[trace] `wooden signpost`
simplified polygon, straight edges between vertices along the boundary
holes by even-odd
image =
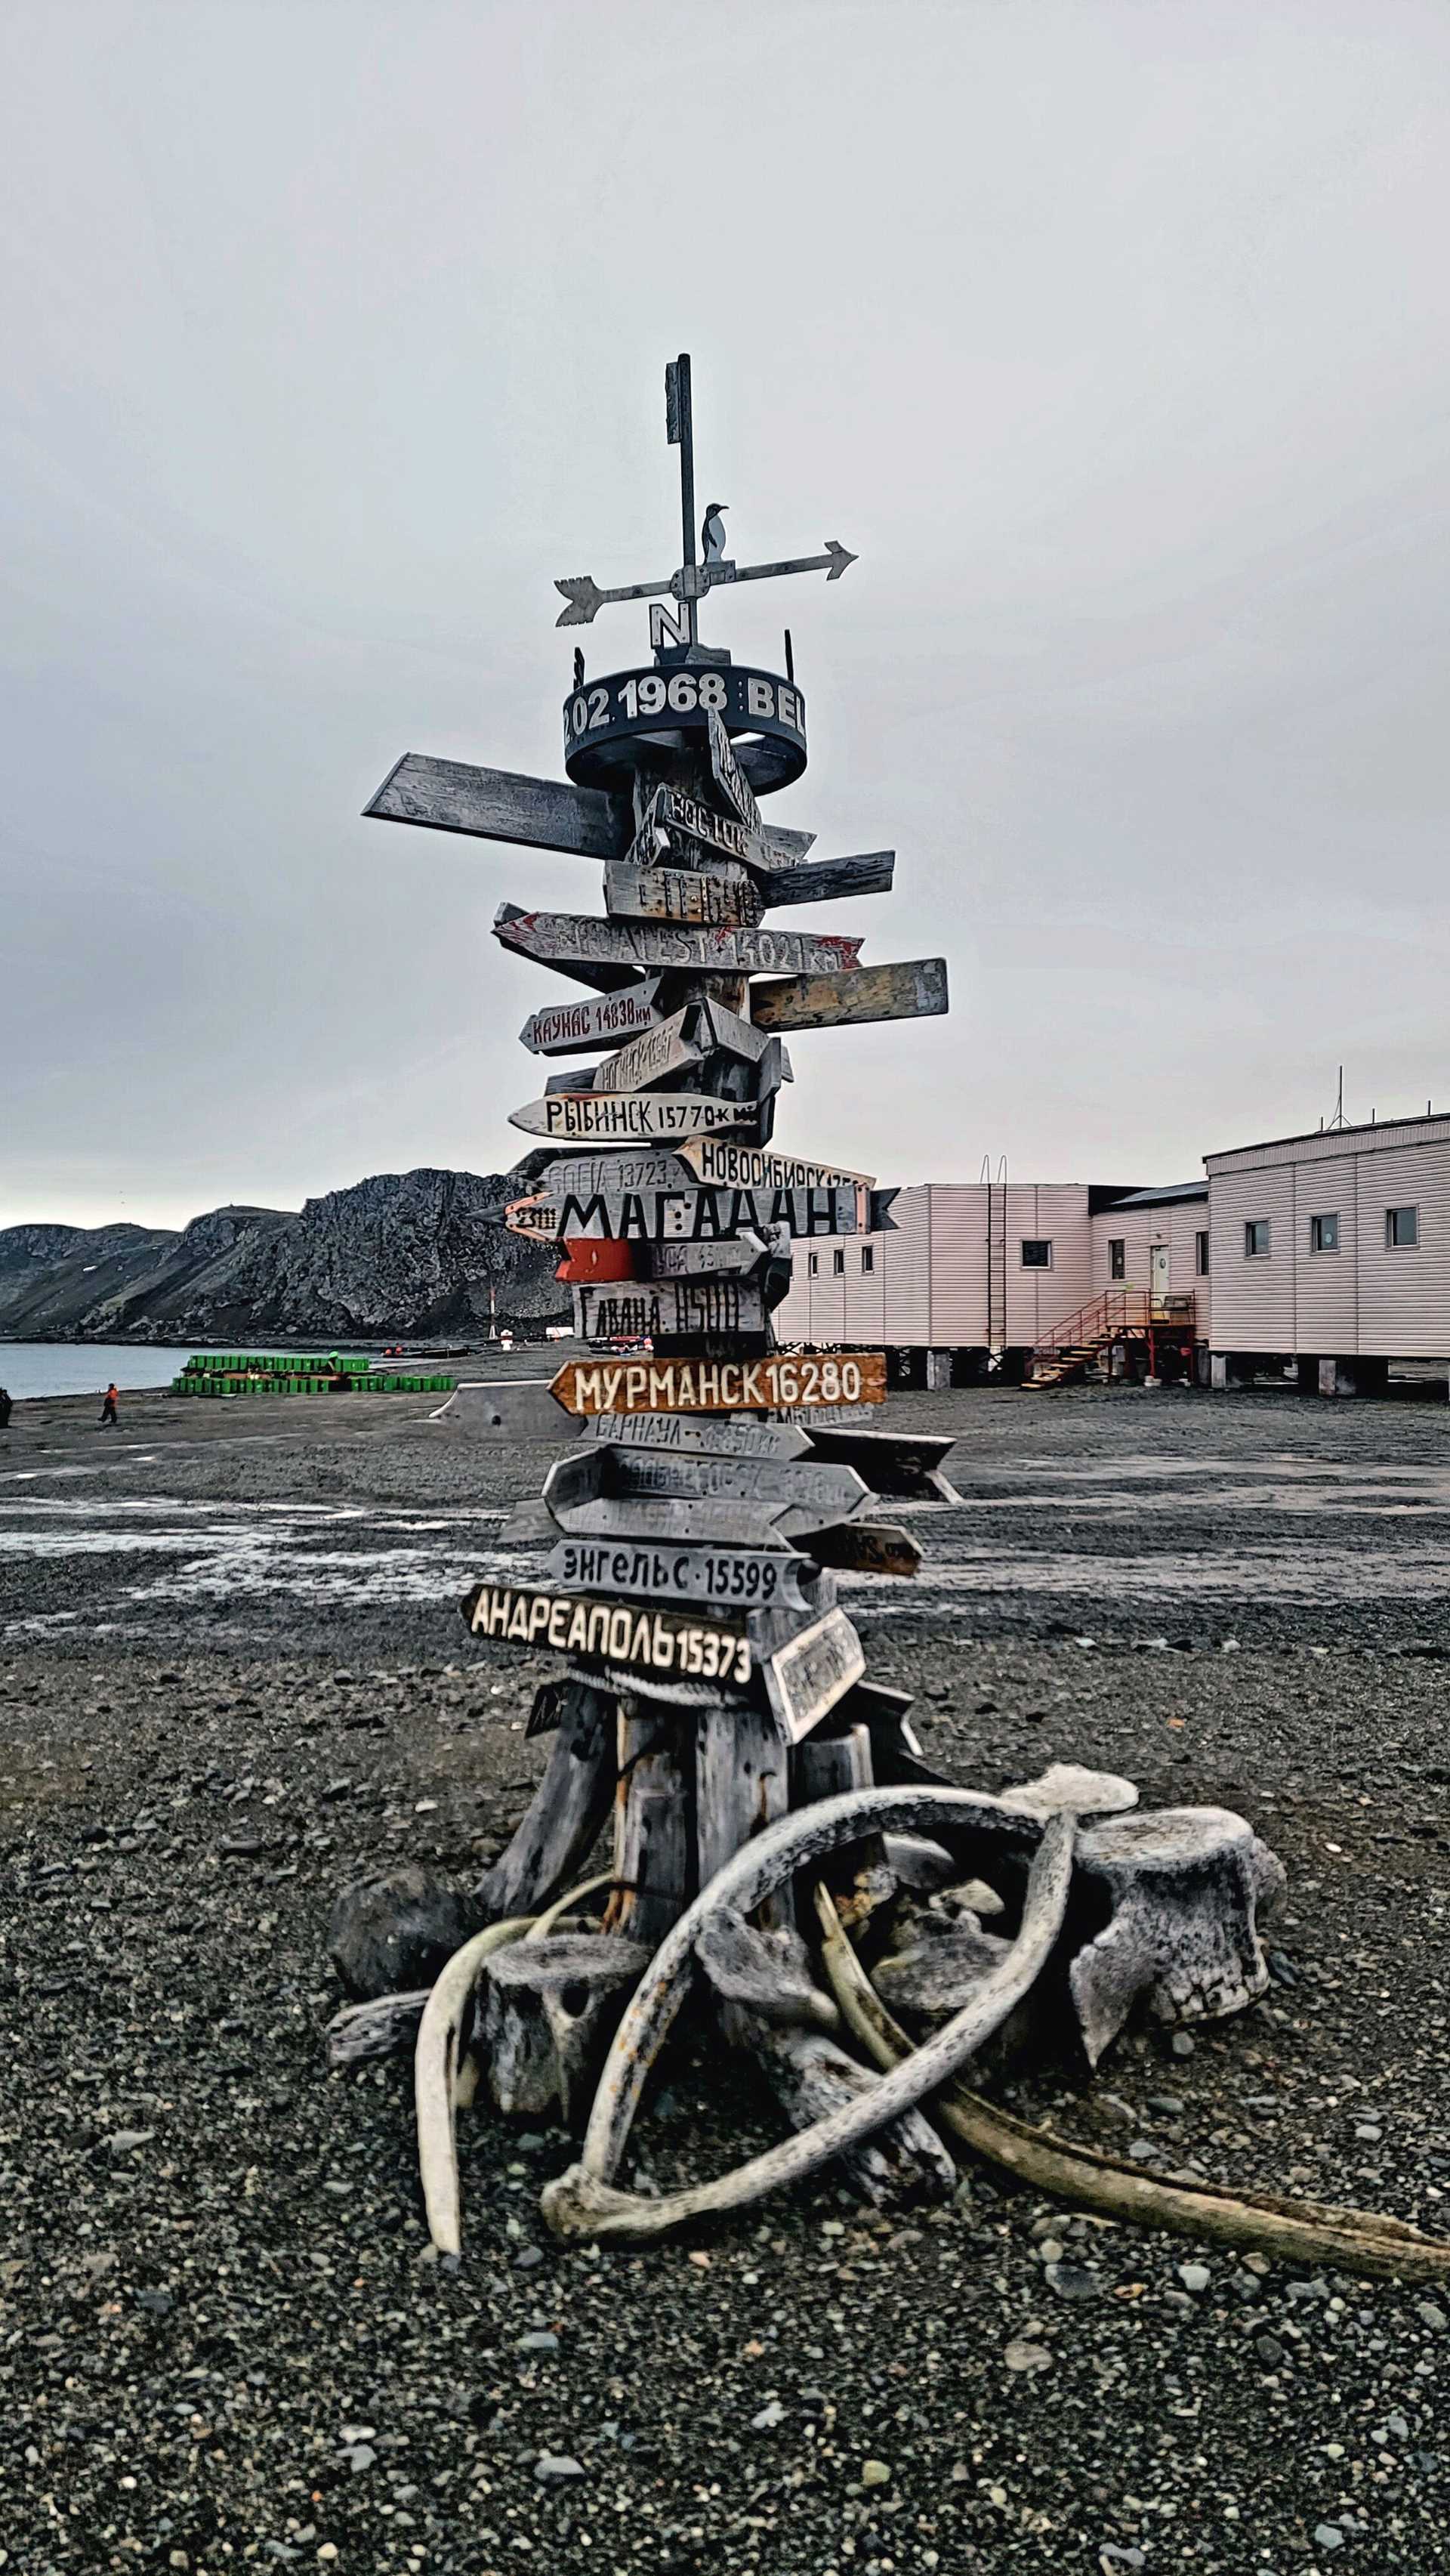
[[[802,1579],[812,1573],[807,1559],[785,1547],[773,1550],[733,1549],[567,1538],[557,1544],[548,1558],[548,1576],[564,1588],[614,1595],[625,1594],[695,1603],[714,1610],[786,1607],[808,1613],[810,1607],[801,1590]]]
[[[574,1658],[603,1660],[641,1678],[695,1679],[741,1689],[751,1679],[752,1657],[743,1617],[702,1619],[662,1608],[644,1609],[593,1600],[575,1591],[483,1581],[474,1588],[463,1604],[471,1631],[477,1636],[534,1646],[547,1645]]]
[[[668,577],[604,590],[587,574],[560,579],[564,626],[584,628],[611,602],[650,607],[650,665],[591,674],[579,648],[561,711],[568,784],[408,755],[368,806],[376,817],[587,857],[602,864],[603,913],[500,906],[493,928],[500,945],[591,989],[531,1015],[520,1035],[536,1057],[584,1058],[510,1116],[537,1144],[520,1156],[509,1228],[550,1248],[592,1355],[563,1365],[548,1392],[561,1425],[584,1426],[536,1495],[508,1515],[496,1543],[545,1551],[543,1580],[478,1583],[463,1607],[475,1638],[561,1665],[535,1702],[553,1743],[541,1788],[479,1894],[485,1918],[539,1917],[576,1880],[613,1805],[612,1893],[598,1934],[547,1930],[509,1950],[473,2021],[501,2108],[573,2120],[582,2104],[581,2070],[655,1943],[751,1837],[842,1781],[870,1781],[871,1694],[859,1632],[836,1598],[837,1572],[909,1578],[922,1560],[916,1537],[883,1516],[875,1495],[942,1493],[935,1446],[836,1430],[877,1419],[887,1391],[884,1351],[785,1352],[772,1345],[794,1243],[889,1227],[892,1190],[816,1156],[772,1149],[773,1120],[791,1070],[783,1033],[945,1011],[944,960],[862,967],[860,938],[772,926],[766,912],[890,890],[892,850],[810,860],[812,836],[767,824],[761,808],[806,767],[806,703],[787,634],[783,675],[744,664],[699,638],[700,605],[748,583],[821,570],[834,583],[855,558],[834,539],[821,554],[752,564],[727,555],[721,503],[696,516],[690,363],[683,355],[667,369],[667,437],[680,451],[681,563]],[[789,2109],[861,2098],[862,2071],[798,2013],[756,2010],[789,1970],[751,1925],[727,1969],[701,1952],[691,2009],[728,1998],[727,2035],[757,2049]],[[419,2074],[420,2130],[450,2142],[457,2055],[478,1955],[472,1945],[443,1974],[452,2023],[425,2016],[433,2093]],[[455,2219],[438,2220],[437,2166],[424,2159],[425,2200],[439,2245],[456,2251]],[[795,1900],[787,1879],[758,1918],[773,1933],[790,1928]],[[507,1404],[491,1399],[467,1417],[510,1437]],[[858,1890],[873,1908],[885,1900],[879,1855]],[[891,2159],[916,2153],[897,2126]]]
[[[663,923],[634,923],[581,915],[528,911],[507,903],[499,907],[492,929],[501,944],[579,980],[608,989],[634,980],[641,972],[668,968],[685,973],[823,975],[855,968],[862,943],[860,939],[776,930],[770,927],[713,928]]]
[[[886,1219],[876,1202],[895,1193],[867,1193],[867,1217],[862,1222],[855,1185],[751,1190],[709,1186],[620,1188],[597,1186],[610,1175],[603,1165],[573,1189],[547,1175],[547,1187],[506,1207],[504,1223],[512,1230],[543,1242],[574,1238],[655,1244],[675,1241],[709,1244],[770,1225],[783,1225],[792,1237],[822,1238],[880,1230]]]
[[[592,1091],[551,1093],[508,1114],[512,1125],[550,1140],[598,1146],[709,1136],[740,1125],[741,1105],[705,1095]]]
[[[708,871],[636,865],[622,861],[606,865],[604,884],[606,905],[610,918],[726,927],[755,926],[760,922],[765,906],[753,880],[743,868],[722,867]]]
[[[594,1069],[593,1089],[600,1092],[644,1091],[676,1074],[696,1068],[703,1060],[703,1048],[700,1041],[702,1006],[692,1005],[676,1012],[625,1045]]]
[[[604,1043],[630,1040],[657,1028],[663,1016],[653,1002],[659,979],[650,976],[616,991],[534,1012],[520,1033],[521,1042],[533,1053],[546,1055],[586,1051]]]
[[[588,1341],[649,1340],[663,1334],[707,1336],[713,1345],[721,1336],[764,1331],[767,1319],[763,1288],[747,1278],[709,1277],[579,1286],[574,1290],[577,1331]]]
[[[885,1353],[877,1351],[824,1356],[773,1354],[757,1361],[627,1360],[570,1361],[551,1382],[551,1391],[568,1412],[583,1415],[650,1411],[727,1412],[885,1402]]]

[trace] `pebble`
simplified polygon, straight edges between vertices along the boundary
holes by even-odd
[[[1416,2303],[1415,2312],[1422,2323],[1432,2332],[1441,2333],[1446,2331],[1448,2320],[1444,2311],[1432,2302],[1422,2301]]]
[[[1087,2267],[1063,2262],[1055,2262],[1046,2267],[1045,2278],[1056,2295],[1068,2301],[1082,2301],[1099,2296],[1103,2287],[1101,2275]]]
[[[1147,2107],[1156,2114],[1169,2118],[1175,2118],[1183,2114],[1187,2107],[1185,2099],[1174,2094],[1155,2094],[1147,2096]]]
[[[109,2134],[101,2140],[101,2144],[110,2151],[117,2154],[131,2151],[151,2141],[156,2133],[151,2129],[136,2130],[122,2129]]]
[[[1210,2287],[1211,2275],[1209,2268],[1203,2264],[1190,2262],[1177,2266],[1178,2277],[1187,2291],[1196,2296],[1201,2295]]]
[[[1315,2528],[1313,2535],[1314,2544],[1319,2548],[1328,2551],[1336,2550],[1344,2544],[1345,2534],[1337,2524],[1322,2523]]]
[[[360,2474],[368,2470],[375,2464],[377,2453],[371,2445],[365,2442],[360,2442],[349,2449],[345,2455],[352,2474]]]
[[[1050,2367],[1052,2356],[1046,2347],[1026,2339],[1014,2338],[1005,2348],[1003,2357],[1006,2368],[1013,2373],[1033,2373]]]
[[[1172,2034],[1169,2045],[1173,2056],[1180,2059],[1190,2058],[1195,2052],[1195,2043],[1190,2034],[1185,2031],[1177,2031]]]
[[[771,2399],[749,2420],[753,2431],[767,2431],[775,2429],[785,2419],[785,2408],[779,2400]]]
[[[892,2475],[891,2469],[887,2463],[875,2458],[869,2458],[863,2463],[860,2483],[865,2487],[876,2487],[889,2482]]]
[[[554,2331],[540,2330],[526,2333],[519,2339],[517,2348],[522,2352],[553,2353],[559,2351],[559,2337]]]
[[[571,2456],[541,2453],[534,2463],[534,2477],[541,2482],[561,2482],[584,2477],[586,2473],[581,2463]]]

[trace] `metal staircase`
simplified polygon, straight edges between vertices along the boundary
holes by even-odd
[[[1196,1302],[1192,1293],[1155,1297],[1148,1291],[1116,1286],[1063,1321],[1034,1345],[1024,1386],[1029,1391],[1049,1391],[1080,1381],[1105,1350],[1118,1342],[1146,1344],[1150,1375],[1155,1375],[1159,1343],[1191,1350],[1195,1330]]]

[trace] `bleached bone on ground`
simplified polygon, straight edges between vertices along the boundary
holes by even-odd
[[[461,2249],[461,2212],[455,2129],[458,2079],[471,2028],[477,1979],[491,1956],[521,1939],[531,1927],[531,1917],[491,1925],[466,1943],[445,1966],[434,1985],[421,2019],[415,2056],[414,2086],[419,2168],[430,2235],[439,2252],[457,2254]]]
[[[599,1933],[565,1933],[543,1940],[522,1942],[491,1958],[481,1994],[481,2035],[494,2102],[503,2113],[558,2118],[571,2126],[583,2105],[605,2049],[621,1988],[635,1985],[649,1962],[650,1950],[633,1940]]]
[[[947,1890],[957,1875],[957,1864],[941,1845],[925,1837],[891,1835],[882,1837],[885,1864],[895,1884],[908,1891],[924,1894]]]
[[[974,2153],[1037,2190],[1120,2221],[1254,2250],[1311,2268],[1325,2264],[1365,2276],[1440,2281],[1450,2280],[1450,2242],[1431,2239],[1407,2223],[1364,2211],[1286,2200],[1249,2190],[1238,2196],[1215,2184],[1169,2181],[1090,2149],[1061,2141],[997,2108],[959,2082],[941,2092],[934,2107],[944,2126]],[[824,1965],[845,2022],[881,2068],[889,2070],[909,2057],[912,2044],[883,2006],[840,1923],[831,1895],[822,1883],[814,1891]]]
[[[1219,2016],[1241,2009],[1264,1992],[1270,1979],[1257,1928],[1257,1909],[1270,1910],[1285,1890],[1283,1866],[1242,1817],[1215,1807],[1152,1810],[1114,1817],[1081,1833],[1076,1863],[1081,1880],[1111,1906],[1111,1921],[1073,1957],[1068,1979],[1089,2063],[1094,2067],[1141,1995],[1154,2018],[1166,2024]]]
[[[1137,1785],[1124,1777],[1072,1763],[1055,1763],[1038,1777],[1001,1792],[1001,1804],[1012,1811],[1044,1817],[1070,1807],[1081,1819],[1111,1815],[1138,1808],[1140,1793]]]
[[[795,1869],[811,1866],[865,1832],[938,1827],[991,1817],[995,1803],[958,1790],[885,1788],[849,1793],[785,1817],[737,1853],[701,1893],[662,1944],[625,2013],[601,2078],[580,2162],[546,2188],[541,2202],[548,2223],[563,2236],[640,2238],[661,2235],[701,2214],[748,2205],[768,2191],[799,2180],[921,2101],[966,2062],[1035,1981],[1061,1929],[1071,1874],[1073,1819],[1063,1815],[1048,1822],[1032,1867],[1019,1936],[1001,1971],[949,2025],[877,2088],[717,2181],[649,2202],[611,2188],[645,2081],[688,1990],[698,1932],[723,1902],[748,1914]]]

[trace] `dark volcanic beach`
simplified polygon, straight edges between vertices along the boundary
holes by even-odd
[[[538,2187],[571,2158],[562,2133],[513,2129],[481,2103],[462,2119],[465,2250],[460,2266],[432,2260],[419,2211],[408,2062],[329,2077],[321,2034],[339,1999],[324,1953],[336,1888],[404,1856],[472,1876],[522,1810],[543,1749],[522,1730],[546,1657],[472,1645],[456,1606],[469,1579],[522,1564],[495,1548],[501,1517],[557,1452],[479,1446],[428,1422],[429,1398],[211,1404],[129,1397],[117,1433],[98,1433],[89,1399],[22,1404],[0,1442],[0,1755],[7,2058],[0,2308],[0,2568],[307,2567],[469,2575],[721,2567],[858,2576],[936,2569],[1403,2570],[1449,2565],[1443,2391],[1450,2295],[1311,2273],[1079,2217],[970,2169],[954,2208],[871,2214],[825,2176],[793,2198],[645,2254],[560,2249],[539,2219]],[[1386,2209],[1443,2233],[1450,2182],[1450,2090],[1444,2050],[1450,1468],[1444,1407],[1116,1393],[1037,1398],[1004,1392],[892,1397],[890,1426],[950,1429],[961,1509],[903,1508],[928,1557],[918,1584],[842,1583],[877,1678],[913,1690],[928,1756],[960,1782],[994,1790],[1065,1758],[1129,1772],[1149,1803],[1219,1802],[1245,1812],[1288,1866],[1270,1997],[1237,2021],[1121,2040],[1088,2087],[1046,2068],[1012,2095],[1017,2109],[1161,2167]],[[748,2073],[683,2053],[636,2136],[635,2178],[700,2179],[778,2132]]]

